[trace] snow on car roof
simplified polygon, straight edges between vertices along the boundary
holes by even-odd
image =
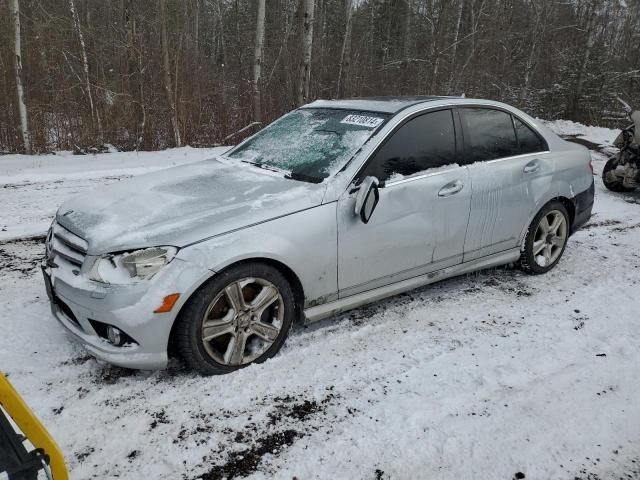
[[[304,106],[303,108],[326,108],[347,109],[389,113],[396,113],[403,109],[416,104],[461,97],[431,96],[412,96],[384,97],[366,97],[345,99],[325,100],[317,100]]]

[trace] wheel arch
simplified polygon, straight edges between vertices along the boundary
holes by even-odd
[[[565,196],[559,195],[551,198],[534,209],[523,230],[520,236],[519,245],[521,249],[524,248],[524,242],[529,229],[533,220],[539,212],[552,202],[557,201],[561,203],[566,209],[569,215],[569,228],[570,234],[573,233],[572,228],[576,213],[575,199],[569,198]]]
[[[268,265],[278,270],[287,280],[292,288],[295,300],[296,310],[296,317],[295,322],[303,319],[304,304],[305,300],[304,291],[302,284],[297,274],[289,266],[278,260],[272,258],[256,256],[245,258],[228,263],[222,268],[215,271],[211,270],[211,275],[203,278],[197,286],[191,289],[187,299],[183,302],[173,321],[168,340],[167,350],[170,355],[175,356],[175,329],[183,310],[190,300],[197,292],[203,288],[214,278],[218,275],[236,266],[251,263],[260,263]]]
[[[558,201],[563,204],[567,211],[569,215],[569,229],[571,232],[571,227],[575,219],[576,211],[575,199],[571,199],[563,196],[558,196],[547,202],[547,204],[553,201]]]

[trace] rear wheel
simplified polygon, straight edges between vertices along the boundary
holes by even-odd
[[[282,346],[295,316],[294,295],[288,282],[278,270],[268,265],[259,263],[248,263],[232,267],[218,275],[194,294],[181,313],[175,332],[179,353],[190,366],[205,375],[228,373],[255,362],[259,363],[275,355]]]
[[[562,202],[554,201],[545,206],[536,216],[529,227],[520,261],[521,266],[527,273],[540,274],[545,273],[552,269],[559,261],[565,249],[569,233],[569,215]]]
[[[623,185],[623,179],[614,174],[614,170],[618,167],[617,157],[611,157],[607,162],[603,170],[602,176],[603,182],[606,188],[612,191],[617,192],[629,192],[635,190],[632,188],[628,188]]]

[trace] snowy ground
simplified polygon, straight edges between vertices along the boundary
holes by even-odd
[[[545,276],[528,276],[515,269],[495,269],[439,283],[305,328],[295,327],[283,351],[270,361],[223,377],[199,378],[176,365],[164,372],[132,372],[99,364],[71,342],[51,316],[37,266],[44,248],[38,239],[5,240],[43,233],[58,204],[71,194],[142,171],[207,157],[211,151],[182,149],[131,158],[131,154],[113,154],[90,157],[0,157],[0,225],[5,241],[0,243],[0,332],[0,366],[44,421],[65,452],[73,479],[184,479],[233,477],[297,479],[571,479],[592,480],[640,478],[640,206],[604,189],[597,176],[595,213],[588,226],[573,236],[558,267]],[[616,134],[564,122],[554,129],[605,146]],[[599,175],[605,158],[596,152],[594,165]]]

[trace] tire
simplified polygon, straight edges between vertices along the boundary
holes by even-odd
[[[570,218],[566,209],[560,201],[552,201],[543,207],[533,220],[528,230],[519,264],[524,271],[531,274],[543,274],[554,268],[564,253],[570,232]],[[555,221],[560,222],[556,227]]]
[[[611,191],[616,192],[629,192],[635,189],[632,188],[628,188],[623,185],[623,181],[619,178],[608,174],[617,167],[617,157],[611,157],[607,162],[603,170],[602,177],[605,187]]]
[[[236,265],[216,275],[193,294],[180,313],[174,331],[177,350],[188,366],[204,375],[226,374],[254,363],[260,363],[275,355],[284,343],[297,311],[293,291],[285,277],[275,267],[262,263],[257,262]]]

